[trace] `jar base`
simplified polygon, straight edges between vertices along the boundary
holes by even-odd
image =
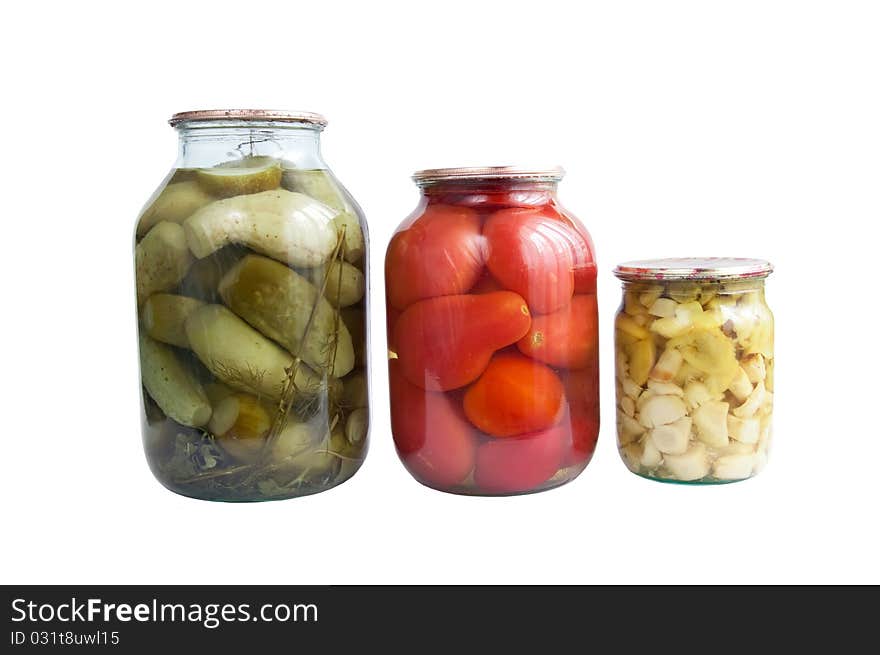
[[[553,490],[563,486],[571,482],[579,476],[587,466],[588,461],[577,467],[568,467],[573,473],[557,480],[552,477],[548,481],[537,487],[521,491],[505,492],[494,492],[484,491],[472,486],[444,487],[433,485],[411,473],[412,477],[420,484],[430,489],[452,495],[476,497],[506,497],[531,495]]]
[[[732,484],[749,480],[755,477],[757,474],[751,476],[746,478],[727,480],[708,478],[703,478],[696,480],[686,481],[669,478],[656,477],[632,471],[635,476],[651,481],[674,485],[691,486],[718,486]]]
[[[322,486],[302,487],[288,494],[258,496],[236,495],[218,496],[205,493],[199,494],[198,484],[178,484],[168,481],[151,469],[156,480],[167,490],[177,495],[200,501],[236,504],[258,503],[287,500],[314,495],[333,489],[345,483],[355,476],[361,467],[362,462],[346,477],[335,480],[331,483]]]

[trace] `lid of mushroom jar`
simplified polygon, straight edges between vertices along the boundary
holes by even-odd
[[[716,281],[740,279],[764,279],[774,270],[769,261],[747,258],[715,257],[688,258],[666,258],[630,261],[618,265],[614,270],[614,275],[623,281]]]

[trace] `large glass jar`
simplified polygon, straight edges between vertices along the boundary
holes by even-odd
[[[562,169],[530,170],[509,167],[422,170],[413,176],[423,195],[417,208],[400,226],[388,246],[385,263],[392,431],[399,455],[410,473],[421,483],[440,490],[469,495],[509,495],[549,489],[571,480],[583,470],[593,453],[599,429],[596,270],[593,246],[585,227],[559,204],[556,192]]]
[[[616,354],[617,428],[619,451],[627,467],[637,475],[666,482],[717,484],[750,478],[764,468],[770,447],[774,384],[774,318],[765,300],[764,281],[773,269],[768,261],[727,258],[685,258],[629,262],[616,267],[615,274],[623,281],[624,298],[615,320]]]
[[[225,501],[254,501],[287,498],[319,492],[345,481],[357,471],[366,453],[368,428],[367,295],[367,233],[361,210],[322,160],[319,137],[326,121],[317,114],[254,110],[225,110],[178,113],[169,121],[179,132],[179,155],[174,167],[147,203],[136,224],[135,253],[144,446],[151,471],[169,490],[196,498]]]

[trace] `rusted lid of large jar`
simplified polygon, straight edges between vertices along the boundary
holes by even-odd
[[[184,122],[217,121],[227,120],[238,121],[304,123],[323,127],[327,125],[327,119],[318,113],[299,111],[253,109],[215,109],[213,110],[200,110],[180,112],[173,115],[168,121],[172,127]]]
[[[674,280],[724,280],[750,278],[766,278],[774,269],[768,261],[748,258],[710,257],[703,258],[669,258],[631,261],[620,264],[614,269],[614,273],[619,279],[627,281]]]
[[[425,169],[417,171],[413,174],[412,178],[416,184],[422,186],[438,182],[480,180],[501,180],[505,179],[518,180],[547,181],[560,181],[566,172],[559,166],[544,168],[533,168],[510,165],[505,166],[465,167]]]

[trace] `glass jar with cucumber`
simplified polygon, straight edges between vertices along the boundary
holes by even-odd
[[[169,121],[179,132],[179,158],[138,217],[135,235],[135,269],[143,407],[143,437],[147,460],[157,479],[174,492],[206,500],[253,501],[287,498],[319,492],[347,480],[358,470],[366,453],[369,421],[367,341],[367,232],[361,209],[326,166],[320,151],[320,134],[327,121],[312,113],[253,110],[222,110],[178,113]]]

